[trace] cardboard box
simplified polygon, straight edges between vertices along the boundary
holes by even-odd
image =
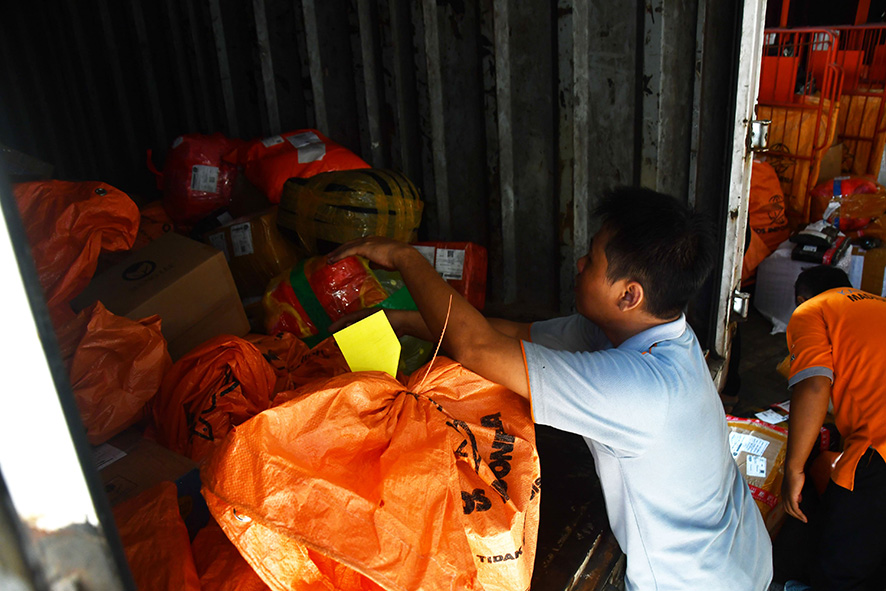
[[[884,269],[886,269],[886,247],[875,248],[867,251],[854,246],[852,254],[852,259],[849,274],[851,283],[862,290],[873,294],[882,296],[886,295],[886,277],[884,277]]]
[[[132,428],[121,433],[106,443],[92,448],[109,503],[113,507],[165,481],[175,482],[177,488],[181,513],[192,539],[196,532],[206,524],[210,515],[200,492],[199,468],[195,462],[143,437],[137,429]]]
[[[296,246],[282,236],[277,227],[277,206],[269,209],[241,217],[224,226],[207,232],[204,237],[204,241],[223,252],[228,262],[232,275],[253,330],[259,332],[263,331],[263,319],[261,299],[270,280],[297,263],[300,257]]]
[[[244,336],[250,328],[228,266],[222,253],[210,246],[171,232],[164,235],[95,278],[79,296],[72,301],[72,306],[76,312],[99,300],[114,314],[137,320],[155,314],[161,317],[161,330],[166,339],[171,357],[176,360],[204,341],[221,334]]]
[[[816,185],[829,181],[842,174],[843,147],[843,143],[838,143],[831,146],[824,154],[821,160],[818,179]]]

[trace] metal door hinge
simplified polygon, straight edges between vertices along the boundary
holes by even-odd
[[[747,319],[749,309],[750,295],[749,293],[736,290],[733,293],[732,316],[731,320],[736,321],[743,321]]]
[[[751,120],[748,131],[747,146],[748,150],[754,152],[765,152],[769,150],[769,128],[772,120]]]

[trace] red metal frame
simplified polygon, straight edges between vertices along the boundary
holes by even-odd
[[[848,171],[863,175],[878,176],[886,130],[886,100],[883,93],[886,88],[886,24],[875,25],[845,26],[832,27],[838,36],[838,47],[835,58],[844,71],[843,97],[838,122],[837,134],[849,157],[845,166]]]
[[[810,221],[808,193],[817,180],[821,158],[832,142],[836,126],[837,105],[842,91],[842,69],[835,63],[837,36],[832,30],[820,28],[765,29],[761,68],[760,91],[758,101],[758,118],[772,120],[769,135],[770,149],[766,157],[779,174],[792,222],[796,224]]]

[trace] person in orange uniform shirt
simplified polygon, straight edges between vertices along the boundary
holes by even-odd
[[[788,514],[807,523],[807,517],[801,508],[802,492],[806,477],[804,468],[832,401],[836,425],[844,441],[843,451],[836,463],[822,498],[820,513],[814,516],[821,528],[816,554],[813,558],[812,581],[813,589],[883,589],[883,580],[875,581],[886,557],[886,422],[886,360],[883,355],[886,331],[886,299],[852,288],[847,275],[840,269],[828,266],[818,266],[803,271],[795,282],[795,294],[798,305],[788,324],[787,337],[790,356],[789,387],[793,388],[783,490],[783,503]]]

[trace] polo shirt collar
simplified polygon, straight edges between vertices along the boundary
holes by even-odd
[[[642,352],[649,351],[653,347],[660,342],[677,338],[681,336],[686,330],[686,319],[685,314],[681,314],[679,318],[671,322],[655,326],[633,336],[622,343],[618,348],[621,349],[630,349]]]

